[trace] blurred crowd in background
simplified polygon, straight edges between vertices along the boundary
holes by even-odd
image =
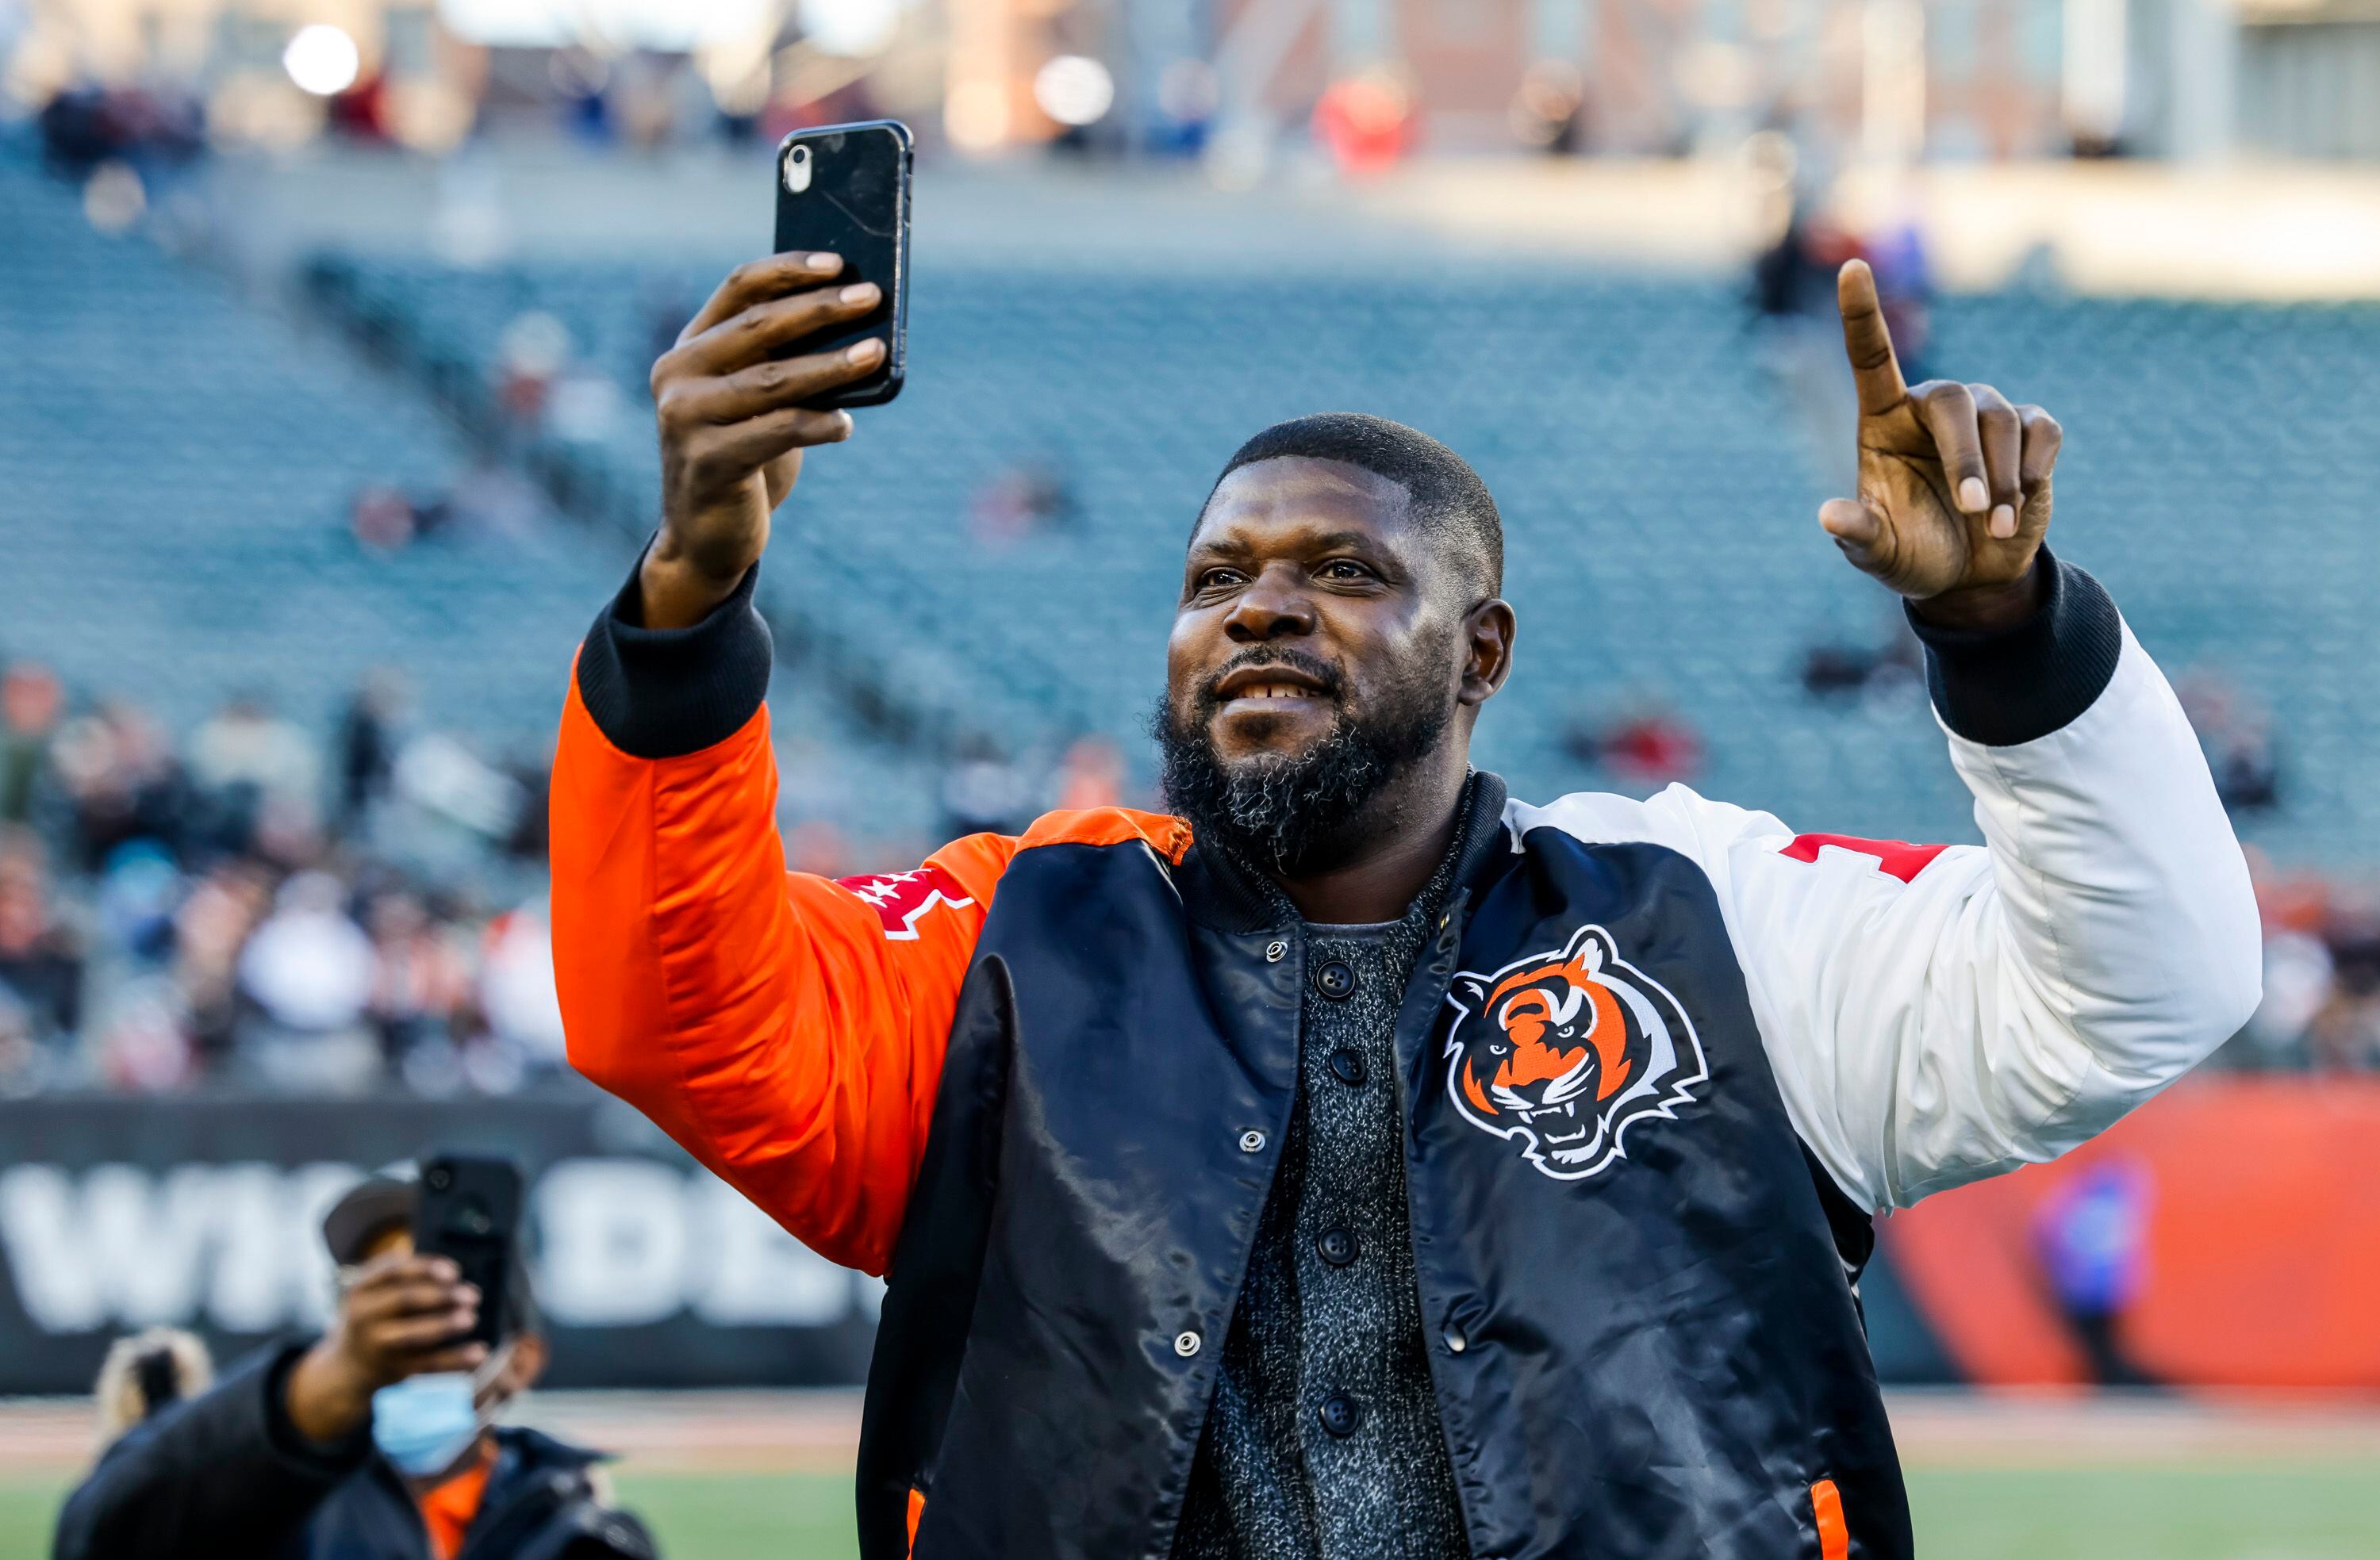
[[[456,738],[410,722],[401,678],[375,674],[327,729],[308,729],[252,693],[235,695],[187,735],[165,732],[131,700],[70,695],[42,664],[20,659],[0,673],[0,1094],[88,1087],[152,1092],[217,1086],[343,1094],[394,1085],[420,1093],[510,1093],[554,1077],[565,1066],[542,893],[544,772],[535,764],[491,764]],[[2217,1064],[2258,1070],[2380,1070],[2380,898],[2367,885],[2254,861],[2267,932],[2265,1003]],[[982,743],[953,755],[941,783],[942,835],[1017,828],[1045,808],[1155,804],[1135,791],[1113,743],[1086,736],[1047,764],[1016,760]],[[1651,705],[1575,722],[1580,782],[1644,790],[1694,778],[1705,738],[1677,711]],[[784,760],[788,858],[794,869],[837,876],[907,868],[932,841],[855,844],[805,802],[853,781],[845,755],[792,753]],[[2194,715],[2237,715],[2203,678],[2184,685]],[[2234,807],[2269,805],[2269,791],[2226,794]],[[1921,697],[1917,672],[1899,660],[1901,694]]]
[[[0,1094],[93,1086],[155,1092],[212,1083],[349,1093],[395,1080],[422,1092],[516,1090],[563,1065],[542,898],[544,774],[538,767],[492,765],[451,735],[409,725],[402,681],[381,674],[358,690],[332,730],[307,730],[255,694],[236,695],[188,734],[168,732],[128,698],[74,698],[41,663],[18,659],[0,674]]]

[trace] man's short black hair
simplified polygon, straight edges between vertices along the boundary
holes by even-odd
[[[1273,458],[1300,457],[1347,463],[1401,485],[1409,495],[1410,515],[1446,542],[1448,554],[1470,570],[1481,599],[1500,594],[1503,557],[1501,518],[1488,490],[1471,466],[1447,445],[1415,429],[1382,417],[1358,413],[1323,413],[1279,422],[1253,436],[1235,452],[1216,478],[1215,488],[1240,467]]]

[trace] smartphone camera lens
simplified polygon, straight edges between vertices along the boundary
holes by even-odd
[[[807,190],[811,182],[812,173],[811,152],[809,146],[797,144],[788,151],[783,163],[783,181],[788,193],[799,194]]]

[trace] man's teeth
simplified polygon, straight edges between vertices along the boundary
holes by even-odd
[[[1244,697],[1275,698],[1302,696],[1309,691],[1302,686],[1285,683],[1257,684],[1245,689],[1239,696]]]

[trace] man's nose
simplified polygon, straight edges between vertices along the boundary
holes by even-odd
[[[1259,643],[1313,634],[1317,620],[1312,601],[1293,571],[1277,568],[1263,571],[1235,602],[1223,625],[1230,638],[1240,643]]]

